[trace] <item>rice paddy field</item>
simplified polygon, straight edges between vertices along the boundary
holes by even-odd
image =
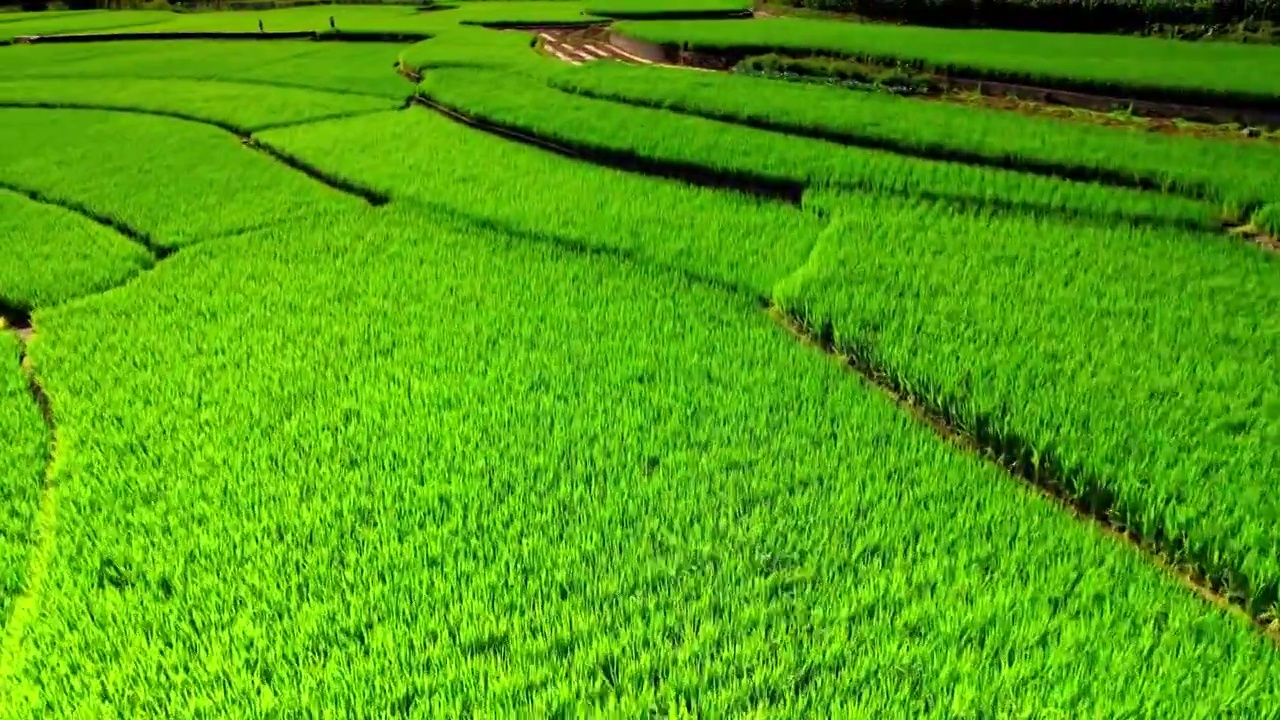
[[[237,12],[96,11],[0,14],[0,162],[0,718],[415,717],[1280,718],[1280,254],[1280,126],[1203,125],[941,91],[921,94],[678,66],[679,53],[893,56],[916,67],[1150,98],[1152,87],[1231,107],[1280,108],[1280,48],[1111,36],[955,30],[746,15],[743,3],[697,0],[465,1],[436,7],[331,5]]]

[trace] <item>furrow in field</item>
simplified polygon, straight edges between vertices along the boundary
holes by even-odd
[[[205,125],[231,134],[237,137],[245,147],[257,151],[281,164],[339,192],[358,198],[374,206],[384,205],[390,199],[384,194],[349,182],[328,174],[311,165],[258,141],[242,128],[226,123],[173,111],[97,106],[90,104],[66,103],[0,103],[0,108],[49,110],[91,110],[99,112],[122,113],[160,117]],[[143,232],[129,227],[117,219],[96,213],[80,203],[69,200],[52,200],[47,194],[0,181],[0,189],[7,189],[42,203],[60,205],[110,227],[147,247],[157,259],[162,259],[170,249],[157,244]],[[366,114],[366,112],[340,114],[330,119]],[[285,123],[274,127],[287,126],[294,123]]]
[[[678,180],[701,187],[727,189],[799,205],[803,194],[804,184],[746,173],[719,171],[700,164],[645,156],[628,150],[549,141],[515,126],[490,119],[484,119],[448,106],[428,97],[418,96],[416,102],[460,123],[488,133],[568,157],[597,165],[651,176]]]
[[[32,403],[37,407],[46,429],[47,445],[45,450],[43,474],[30,526],[24,529],[31,547],[22,576],[21,591],[8,602],[8,612],[0,638],[0,697],[11,699],[11,681],[24,662],[23,638],[27,628],[35,617],[54,548],[56,523],[56,490],[53,480],[57,466],[58,436],[49,399],[27,353],[27,347],[33,336],[33,329],[29,327],[16,329],[21,371],[25,376]],[[0,321],[0,330],[4,330],[4,323]],[[6,488],[12,494],[14,488]]]
[[[250,136],[245,136],[241,138],[245,147],[263,154],[292,169],[330,188],[351,196],[356,197],[375,207],[384,205],[391,200],[387,194],[358,184],[326,172],[290,154]]]
[[[54,198],[39,190],[23,187],[7,181],[0,180],[0,190],[5,190],[22,196],[36,203],[58,207],[78,215],[96,224],[109,229],[146,249],[156,261],[162,260],[173,252],[174,248],[159,245],[146,233],[129,225],[115,217],[96,211],[81,203],[67,198]]]
[[[245,126],[204,115],[198,115],[182,111],[153,108],[127,107],[111,104],[88,102],[64,101],[18,101],[0,101],[0,108],[59,110],[94,110],[148,115],[209,125],[244,138],[255,132],[384,112],[389,108],[383,107],[349,111],[340,111],[303,118]],[[405,99],[401,109],[410,105],[411,99]]]
[[[961,163],[966,165],[1006,170],[1082,182],[1090,182],[1121,188],[1161,192],[1165,188],[1157,181],[1130,173],[1041,161],[1024,157],[992,157],[955,148],[927,148],[809,125],[776,121],[759,117],[746,117],[734,113],[720,112],[707,108],[694,108],[672,103],[601,91],[570,84],[562,84],[552,80],[552,86],[580,96],[635,107],[653,109],[796,137],[825,141],[844,146],[889,152],[901,156],[920,159]]]
[[[260,138],[325,170],[389,193],[396,203],[425,202],[476,216],[493,218],[526,232],[544,235],[549,232],[585,246],[621,248],[643,255],[649,262],[751,289],[754,296],[768,291],[780,276],[803,262],[822,227],[815,214],[790,204],[765,200],[751,195],[692,186],[682,182],[599,166],[485,132],[457,122],[442,113],[419,111],[393,112],[265,133]]]
[[[118,80],[124,78],[133,81],[199,81],[295,90],[301,90],[345,96],[387,100],[391,99],[389,95],[362,91],[348,88],[343,88],[270,78],[237,77],[229,80],[205,77],[199,74],[192,75],[177,71],[172,74],[159,73],[133,76],[128,69],[118,72],[104,72],[88,69],[72,74],[53,72],[0,78],[0,82],[10,82],[18,80],[82,81],[87,80]]]
[[[316,116],[304,119],[284,121],[259,125],[254,128],[252,132],[263,132],[271,130],[304,125],[376,114],[386,112],[386,108],[341,112]],[[407,98],[399,109],[406,109],[412,105],[412,98]]]
[[[619,102],[649,114],[655,109],[740,127],[756,128],[792,137],[824,140],[830,143],[911,157],[1087,182],[1114,187],[1154,191],[1211,205],[1231,225],[1247,222],[1255,212],[1280,196],[1280,185],[1273,170],[1280,158],[1275,148],[1264,145],[1146,133],[1133,128],[1109,128],[1071,124],[1058,119],[1027,117],[994,109],[935,103],[878,92],[855,92],[805,83],[789,83],[731,74],[694,78],[660,70],[639,69],[616,63],[599,63],[586,68],[547,75],[551,87],[601,102]]]
[[[54,315],[35,349],[75,452],[58,478],[60,527],[39,610],[22,635],[25,663],[15,679],[40,692],[38,708],[55,717],[96,702],[158,716],[179,715],[191,697],[218,693],[222,708],[258,710],[267,687],[282,714],[328,706],[345,715],[402,705],[408,691],[419,707],[480,707],[505,715],[695,708],[717,715],[941,717],[1028,711],[1179,718],[1236,711],[1254,718],[1274,700],[1276,650],[1245,625],[1192,597],[1124,546],[1079,525],[987,466],[947,447],[892,406],[781,334],[750,302],[649,272],[520,243],[396,203],[381,212],[356,211],[341,224],[316,220],[192,253],[183,277],[151,276],[132,291]],[[110,326],[109,319],[137,313],[146,328]],[[209,451],[195,459],[186,436]],[[218,296],[230,276],[238,292]],[[329,377],[305,369],[344,368]]]
[[[839,349],[880,370],[998,455],[1115,523],[1260,617],[1275,618],[1278,579],[1276,513],[1268,479],[1275,464],[1275,318],[1256,310],[1273,304],[1275,255],[1207,233],[1178,234],[1100,224],[1058,224],[1048,218],[977,213],[923,203],[852,195],[830,206],[847,227],[834,226],[807,265],[774,287],[770,298]]]
[[[135,107],[128,107],[90,102],[68,101],[34,101],[10,100],[0,102],[0,108],[52,110],[92,110],[147,115],[203,124],[234,134],[246,134],[250,132],[247,128],[228,122],[175,110],[155,109]]]
[[[1220,213],[1204,202],[1180,196],[1068,180],[1003,169],[902,156],[891,152],[845,146],[808,138],[802,138],[651,108],[642,108],[575,95],[541,84],[524,82],[488,70],[460,69],[430,70],[419,85],[419,94],[471,119],[580,150],[584,160],[595,154],[640,156],[645,163],[672,163],[713,174],[766,179],[775,186],[798,188],[842,187],[857,191],[919,196],[983,206],[1005,207],[1069,217],[1086,217],[1166,227],[1220,229]]]
[[[1180,562],[1159,541],[1148,538],[1114,517],[1114,503],[1100,502],[1096,498],[1111,498],[1111,493],[1100,483],[1091,481],[1089,490],[1082,494],[1069,489],[1072,485],[1050,468],[1032,466],[1023,460],[1030,452],[1029,444],[1018,445],[1017,439],[985,437],[965,430],[955,416],[915,395],[890,373],[856,353],[836,346],[829,327],[814,329],[803,319],[762,298],[761,305],[774,321],[804,344],[826,354],[887,396],[906,413],[934,430],[941,438],[998,466],[1009,476],[1037,490],[1082,522],[1089,523],[1109,535],[1133,546],[1153,564],[1181,581],[1185,586],[1210,603],[1250,622],[1260,633],[1274,642],[1280,643],[1280,619],[1251,608],[1240,597],[1229,594],[1227,588]]]

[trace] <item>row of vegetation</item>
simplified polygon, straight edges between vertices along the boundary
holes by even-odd
[[[1188,43],[1153,38],[937,28],[834,22],[810,19],[780,18],[743,22],[725,20],[622,22],[614,26],[623,35],[658,44],[737,57],[768,53],[816,54],[904,64],[931,72],[973,79],[1012,82],[1166,101],[1235,105],[1280,110],[1280,48],[1224,43]]]
[[[934,158],[999,166],[1084,180],[1170,192],[1213,203],[1228,220],[1240,221],[1280,198],[1280,146],[1205,141],[1190,137],[1162,135],[1031,117],[980,107],[919,101],[878,92],[834,92],[828,88],[805,84],[780,84],[745,76],[644,68],[614,63],[594,63],[551,76],[551,85],[576,94],[674,111],[792,134]]]
[[[15,333],[0,329],[0,432],[6,440],[0,446],[0,618],[8,619],[27,584],[28,569],[36,544],[36,520],[46,458],[48,439],[43,419],[29,389],[27,376],[20,366],[22,343]],[[0,195],[0,203],[9,203],[5,196]],[[2,275],[7,286],[9,273]]]
[[[67,209],[34,201],[16,193],[0,189],[0,235],[7,240],[5,253],[0,258],[0,308],[26,316],[34,307],[58,304],[77,297],[112,288],[152,264],[152,256],[146,248],[110,229]]]
[[[949,27],[979,27],[1085,33],[1142,32],[1161,26],[1210,28],[1222,30],[1243,24],[1263,22],[1280,22],[1280,5],[1272,0],[1076,0],[788,0],[786,4],[821,11],[855,14],[870,18],[885,19],[923,25]]]
[[[217,698],[224,708],[429,708],[439,712],[753,712],[799,717],[832,710],[931,717],[1049,707],[1191,716],[1193,707],[1264,712],[1280,665],[1264,639],[1195,598],[1129,548],[1020,488],[982,460],[950,447],[881,396],[771,324],[746,289],[765,278],[739,240],[753,235],[795,241],[796,251],[772,260],[774,279],[803,266],[819,228],[793,208],[601,170],[492,138],[417,109],[272,130],[263,138],[365,183],[393,186],[398,198],[381,211],[319,207],[284,224],[186,249],[122,290],[38,314],[34,364],[51,392],[66,455],[58,470],[60,536],[36,620],[24,629],[21,671],[10,680],[22,710],[53,715],[97,704],[157,715]],[[701,232],[701,251],[648,247],[673,225],[733,211],[755,219],[724,236]],[[692,274],[655,268],[645,259],[666,253],[666,267],[688,266],[722,279],[712,288]],[[332,682],[313,687],[316,653],[333,672]],[[190,669],[176,684],[162,657]],[[1096,669],[1082,679],[1081,655]]]
[[[472,715],[1022,716],[1264,717],[1280,703],[1280,656],[1271,640],[1198,596],[1136,548],[1023,486],[980,454],[958,448],[769,318],[762,300],[979,442],[990,453],[1230,593],[1255,616],[1274,617],[1280,562],[1279,508],[1269,497],[1278,436],[1274,306],[1276,256],[1221,232],[1221,220],[1275,219],[1271,149],[1066,124],[837,89],[651,68],[563,67],[532,52],[528,36],[445,24],[400,55],[418,88],[395,76],[385,47],[283,42],[17,47],[0,50],[0,102],[112,109],[2,108],[0,135],[31,141],[0,145],[0,182],[45,199],[0,193],[23,239],[66,227],[67,242],[42,242],[44,274],[0,264],[0,292],[19,287],[35,310],[31,365],[50,398],[60,440],[49,471],[58,531],[39,583],[26,579],[45,437],[12,348],[12,399],[33,450],[2,479],[20,489],[10,576],[40,611],[9,617],[0,646],[0,714],[169,716],[202,712]],[[392,198],[376,210],[246,147],[228,127],[346,182]],[[575,150],[578,161],[485,134],[423,107],[393,108],[413,91],[443,109]],[[644,176],[677,164],[765,197]],[[381,31],[397,22],[361,11],[337,23]],[[488,22],[539,13],[491,2]],[[270,22],[298,27],[321,19],[300,9]],[[787,185],[805,190],[799,205],[767,194]],[[146,263],[136,243],[178,252]],[[115,236],[93,217],[119,223],[136,241]],[[115,273],[117,249],[142,261]]]

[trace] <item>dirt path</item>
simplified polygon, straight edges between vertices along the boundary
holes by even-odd
[[[570,64],[578,65],[603,59],[615,60],[631,64],[655,64],[650,60],[640,57],[614,45],[610,41],[607,26],[592,26],[584,28],[560,29],[545,29],[539,32],[538,36],[542,50],[548,54]]]

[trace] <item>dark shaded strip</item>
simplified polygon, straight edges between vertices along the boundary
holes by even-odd
[[[337,191],[360,198],[372,206],[376,207],[384,205],[390,201],[390,196],[382,192],[352,182],[322,170],[292,155],[252,137],[246,136],[241,139],[245,147],[258,151],[287,166]]]
[[[345,119],[388,112],[399,109],[403,110],[410,106],[412,98],[407,98],[398,105],[394,105],[394,100],[387,99],[388,106],[383,108],[327,114],[303,119],[258,125],[253,128],[253,132],[262,132],[279,129],[302,126],[335,120]]]
[[[404,96],[366,92],[356,90],[258,78],[224,78],[193,75],[137,76],[122,77],[117,74],[104,74],[92,73],[70,74],[42,73],[37,75],[4,77],[0,78],[0,91],[5,83],[53,80],[68,80],[81,81],[97,79],[136,81],[156,81],[177,80],[226,85],[242,85],[305,90],[328,94],[374,98],[391,101],[400,99]],[[307,53],[301,53],[296,57],[305,57]]]
[[[155,116],[207,125],[237,135],[243,135],[251,132],[248,128],[224,121],[189,114],[180,111],[131,107],[124,107],[83,102],[45,101],[0,101],[0,108],[56,110],[82,110],[116,112]]]
[[[403,202],[419,205],[457,222],[477,226],[514,240],[548,246],[582,256],[606,258],[629,269],[640,267],[656,266],[681,277],[692,284],[697,284],[739,297],[746,296],[747,292],[743,287],[711,276],[697,273],[679,265],[648,257],[633,248],[607,245],[592,245],[579,239],[549,231],[531,229],[497,217],[473,213],[451,204],[416,197],[406,198]]]
[[[252,137],[248,130],[232,124],[190,116],[180,112],[160,111],[63,103],[0,103],[0,108],[37,109],[59,110],[64,109],[116,112],[157,116],[206,125],[230,133],[239,139],[244,146],[257,150],[286,166],[337,191],[360,198],[375,207],[386,204],[390,198],[386,194],[348,181],[328,173]],[[148,236],[108,216],[95,214],[90,210],[71,201],[51,201],[39,192],[9,186],[0,181],[0,188],[8,189],[38,201],[62,206],[112,228],[145,246],[158,261],[173,250],[156,245]],[[387,112],[391,109],[381,109],[373,112]],[[362,111],[348,115],[369,114]]]
[[[805,188],[803,184],[795,181],[742,174],[718,172],[693,163],[646,158],[633,152],[607,149],[583,145],[564,145],[529,134],[518,128],[505,124],[477,118],[449,107],[427,97],[417,95],[416,102],[460,123],[496,136],[545,150],[565,157],[619,170],[685,182],[692,185],[717,189],[725,189],[799,205]]]
[[[388,43],[397,44],[418,42],[430,39],[435,35],[422,32],[343,31],[338,30],[316,32],[311,39],[317,41],[326,41],[364,43]]]
[[[31,330],[31,308],[11,303],[0,296],[0,321],[3,321],[4,327],[23,335]]]
[[[19,361],[24,370],[28,384],[28,388],[33,400],[39,409],[49,431],[51,440],[56,436],[56,429],[51,405],[48,396],[34,371],[28,363],[28,345],[34,332],[28,318],[28,324],[24,327],[15,328],[21,343],[21,349]],[[47,463],[52,461],[52,446],[47,457]],[[48,474],[48,467],[46,463],[46,478]]]
[[[1253,587],[1241,587],[1240,575],[1224,561],[1214,559],[1212,549],[1192,548],[1185,537],[1170,537],[1161,532],[1146,537],[1134,529],[1135,514],[1118,503],[1115,494],[1094,477],[1080,471],[1067,471],[1051,451],[1036,450],[1024,439],[997,430],[998,424],[985,415],[965,418],[914,393],[896,374],[877,363],[870,348],[843,343],[837,347],[830,323],[815,329],[802,317],[787,311],[766,300],[760,303],[775,321],[805,343],[833,357],[883,392],[916,419],[932,427],[941,437],[1001,467],[1011,476],[1042,493],[1079,518],[1092,523],[1109,534],[1138,548],[1149,560],[1173,574],[1210,602],[1248,618],[1257,630],[1272,640],[1280,643],[1280,619],[1271,615],[1280,591],[1275,583]]]
[[[52,197],[41,191],[18,186],[6,181],[0,180],[0,189],[20,195],[34,202],[59,208],[76,214],[96,224],[109,229],[146,249],[156,261],[162,260],[173,253],[175,249],[159,245],[147,234],[114,217],[97,212],[82,204],[73,200]]]
[[[935,145],[922,147],[890,139],[868,137],[851,132],[755,117],[745,117],[728,112],[668,104],[655,100],[641,99],[612,94],[553,80],[551,86],[574,95],[637,107],[654,109],[792,136],[820,140],[851,147],[881,151],[919,159],[951,162],[1144,191],[1165,192],[1166,185],[1158,180],[1120,171],[1082,166],[1008,155],[995,156]],[[1204,187],[1187,187],[1182,194],[1190,199],[1216,201]]]
[[[644,157],[629,151],[603,150],[591,146],[565,145],[524,132],[521,128],[477,118],[420,95],[414,101],[459,122],[479,130],[572,159],[622,171],[676,180],[703,187],[734,191],[797,205],[801,204],[804,191],[814,185],[808,182],[718,171],[690,162],[659,160]],[[1009,212],[1040,214],[1049,213],[1068,219],[1075,218],[1087,221],[1112,221],[1118,218],[1136,226],[1191,231],[1212,231],[1216,227],[1207,212],[1203,222],[1190,219],[1177,219],[1139,213],[1097,213],[987,197],[971,198],[916,189],[909,192],[912,196],[976,208],[991,208]],[[887,191],[840,183],[828,185],[852,193],[874,192],[882,195]],[[414,73],[401,71],[408,78],[413,81]]]

